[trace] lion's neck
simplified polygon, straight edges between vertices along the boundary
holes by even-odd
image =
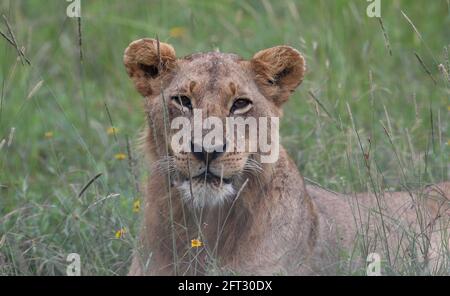
[[[167,197],[159,199],[159,208],[165,208],[159,220],[165,227],[157,227],[161,237],[166,237],[170,246],[172,238],[169,234],[172,227],[176,232],[179,243],[179,253],[184,254],[183,250],[192,239],[200,239],[208,249],[208,253],[221,258],[224,265],[233,265],[234,258],[245,256],[250,260],[260,260],[259,256],[266,256],[272,260],[284,260],[285,255],[294,251],[299,252],[300,256],[308,256],[315,244],[317,235],[314,231],[317,227],[318,219],[314,203],[306,192],[303,180],[292,160],[290,160],[284,149],[280,149],[280,157],[277,163],[266,166],[261,174],[257,176],[249,177],[245,184],[232,201],[219,207],[195,209],[184,204],[175,187],[165,187],[171,189],[170,206]],[[152,181],[151,187],[157,187],[163,197],[161,179]],[[174,223],[169,220],[170,216]]]
[[[190,217],[195,223],[191,224],[193,233],[202,238],[211,250],[222,258],[228,258],[230,262],[234,256],[244,253],[248,256],[261,256],[265,252],[274,258],[294,249],[303,249],[306,256],[314,246],[316,238],[315,230],[317,227],[318,219],[314,204],[306,192],[303,180],[294,164],[283,149],[280,153],[280,160],[275,164],[266,166],[261,175],[248,178],[233,201],[220,207],[211,208],[189,212]],[[280,247],[280,242],[285,242],[284,246]],[[197,220],[201,215],[202,221]]]

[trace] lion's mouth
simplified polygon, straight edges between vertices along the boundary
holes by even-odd
[[[232,182],[231,178],[226,178],[219,176],[207,171],[204,172],[192,178],[194,180],[199,181],[203,181],[209,183],[221,184],[219,183],[221,182],[224,184],[229,184]]]
[[[179,191],[184,202],[192,205],[196,208],[202,208],[207,205],[212,206],[220,205],[232,199],[236,192],[233,184],[232,183],[233,178],[222,178],[215,174],[210,172],[204,172],[191,178],[187,178],[175,185]]]

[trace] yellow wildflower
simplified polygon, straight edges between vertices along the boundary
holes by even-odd
[[[47,132],[45,132],[44,136],[46,139],[50,139],[53,138],[54,134],[53,132],[49,131]]]
[[[114,155],[114,158],[118,160],[125,160],[127,157],[128,156],[124,153],[118,153]]]
[[[203,245],[201,241],[197,239],[193,239],[192,241],[191,239],[191,247],[194,248],[201,247]]]
[[[107,130],[107,134],[109,135],[113,135],[118,133],[119,131],[119,129],[115,127],[109,127]]]
[[[179,38],[184,36],[186,32],[186,29],[182,27],[174,27],[170,29],[169,34],[170,36],[175,38]]]
[[[140,200],[136,200],[135,202],[134,200],[133,207],[133,212],[138,213],[140,211],[141,203],[140,205]]]
[[[122,228],[118,230],[117,230],[115,234],[115,237],[118,239],[122,238],[127,232],[127,229],[126,228]]]
[[[450,104],[448,107],[448,111],[450,111]]]

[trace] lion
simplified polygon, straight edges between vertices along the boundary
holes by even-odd
[[[394,265],[401,254],[422,264],[429,273],[436,273],[447,266],[439,258],[446,255],[450,183],[427,186],[416,191],[365,193],[349,195],[335,193],[319,186],[307,185],[297,167],[284,148],[280,145],[277,162],[261,163],[261,153],[220,149],[210,150],[198,147],[192,142],[190,151],[178,151],[170,140],[174,132],[169,126],[173,118],[182,117],[192,121],[194,108],[217,118],[281,117],[283,105],[303,80],[306,68],[305,59],[299,51],[290,46],[282,45],[259,51],[248,61],[234,54],[216,52],[198,53],[178,58],[172,45],[152,39],[144,38],[133,42],[125,49],[124,60],[126,70],[136,89],[144,98],[148,125],[144,132],[143,141],[151,172],[146,187],[141,232],[128,275],[199,275],[210,274],[269,275],[315,275],[338,274],[343,269],[360,274],[366,270],[366,257],[372,253],[379,254],[382,261]],[[216,143],[223,148],[229,144],[225,139]],[[254,141],[246,136],[243,140],[247,145]]]

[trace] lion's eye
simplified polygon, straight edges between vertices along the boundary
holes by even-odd
[[[190,110],[192,110],[192,104],[190,98],[184,95],[180,95],[176,96],[172,96],[171,99],[172,100],[177,104]]]
[[[244,98],[240,98],[236,100],[235,100],[231,108],[230,113],[235,114],[243,114],[250,110],[252,106],[252,102],[248,99]]]

